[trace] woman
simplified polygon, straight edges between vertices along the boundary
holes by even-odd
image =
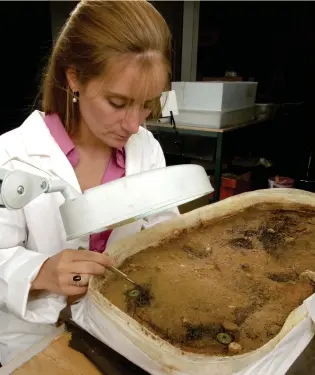
[[[62,178],[79,191],[128,175],[165,166],[165,160],[160,146],[151,133],[140,127],[150,113],[154,112],[160,96],[168,85],[170,72],[171,37],[168,27],[159,13],[146,1],[87,1],[80,2],[65,25],[53,50],[43,82],[42,93],[42,112],[34,111],[20,127],[0,137],[0,164],[13,169],[21,169],[40,174],[39,169],[53,178]],[[172,211],[96,235],[67,242],[58,207],[64,202],[60,193],[42,195],[21,210],[15,211],[0,208],[0,281],[1,285],[0,336],[0,363],[6,363],[42,337],[55,329],[54,325],[69,296],[85,294],[90,275],[102,274],[107,266],[112,264],[111,259],[102,253],[109,243],[178,214],[177,210]],[[34,168],[17,161],[11,158],[19,158],[32,164]],[[89,248],[94,251],[77,251],[79,247]]]

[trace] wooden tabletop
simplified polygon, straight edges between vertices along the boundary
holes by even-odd
[[[68,347],[71,333],[66,332],[54,341],[43,351],[31,359],[12,373],[14,375],[102,375],[91,362],[82,354]]]
[[[44,350],[17,369],[11,373],[14,375],[94,375],[102,375],[92,363],[82,354],[70,348],[68,345],[71,335],[69,332],[65,332],[58,338],[54,341]],[[315,358],[314,354],[315,344],[315,337],[308,346],[298,358],[285,375],[315,374]],[[125,371],[124,374],[129,373]]]

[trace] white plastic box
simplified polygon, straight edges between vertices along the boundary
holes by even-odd
[[[222,128],[248,122],[254,119],[255,115],[255,105],[257,86],[257,82],[172,82],[172,88],[176,93],[179,114],[175,118],[178,123],[188,126],[193,126],[213,128]]]

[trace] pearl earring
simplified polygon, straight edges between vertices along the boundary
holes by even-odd
[[[72,99],[73,103],[77,103],[78,101],[78,97],[79,93],[77,92],[73,92],[73,98]]]

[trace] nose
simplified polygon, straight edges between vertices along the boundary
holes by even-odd
[[[141,110],[133,107],[129,107],[131,108],[128,108],[125,114],[125,116],[123,120],[122,125],[123,130],[124,130],[130,134],[136,134],[138,131],[142,121],[142,117]]]

